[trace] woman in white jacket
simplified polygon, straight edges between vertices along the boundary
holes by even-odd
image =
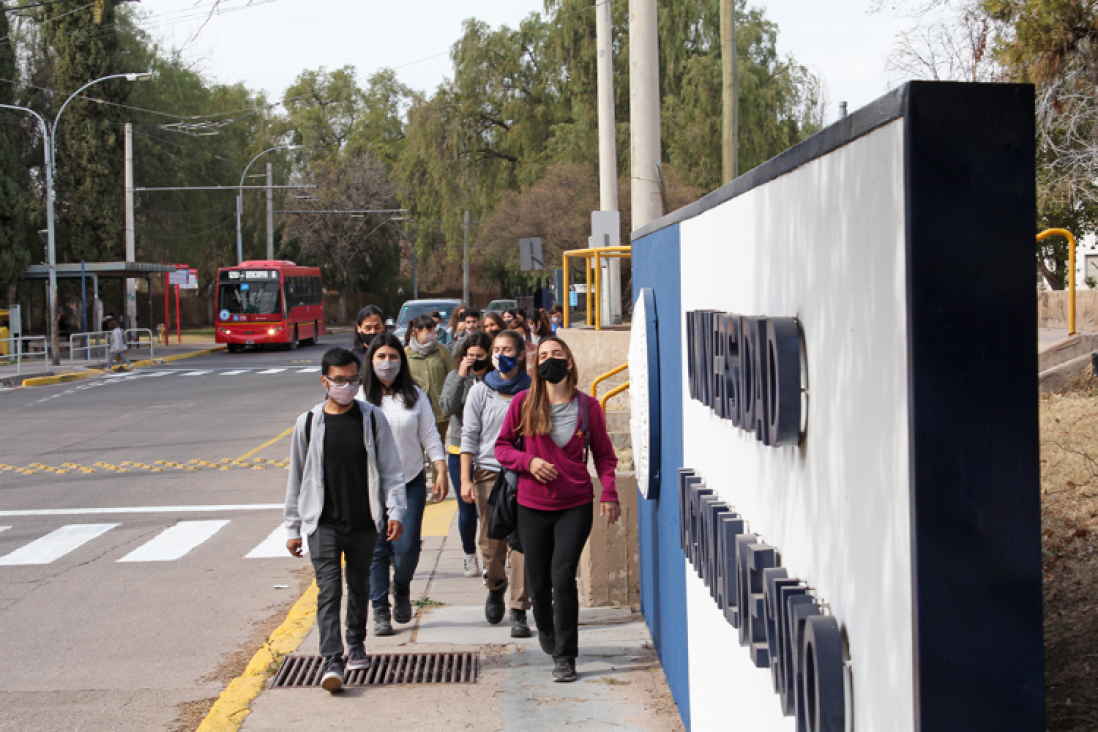
[[[404,471],[407,505],[401,537],[392,543],[379,536],[374,553],[370,579],[370,597],[373,610],[375,635],[392,635],[392,621],[407,623],[412,619],[410,585],[420,558],[422,521],[426,502],[426,480],[423,457],[425,451],[433,464],[436,479],[432,492],[436,500],[443,500],[449,491],[444,451],[430,402],[424,391],[413,383],[404,348],[398,339],[390,334],[378,334],[371,343],[366,360],[370,367],[364,371],[359,398],[379,408],[390,426]],[[390,566],[393,567],[393,602],[390,610]]]

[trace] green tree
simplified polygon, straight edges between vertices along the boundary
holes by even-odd
[[[22,160],[21,130],[28,121],[26,113],[4,110],[0,114],[0,203],[0,289],[11,303],[15,301],[15,288],[25,268],[31,261],[30,247],[34,242],[31,237],[36,237],[29,224],[35,205],[29,191],[29,177]],[[15,43],[0,44],[0,79],[18,79]],[[0,103],[11,105],[17,104],[16,86],[12,84],[0,84]],[[8,37],[11,31],[6,10],[0,8],[0,37]]]

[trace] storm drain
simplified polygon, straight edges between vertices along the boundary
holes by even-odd
[[[344,687],[397,684],[472,683],[477,682],[479,667],[479,653],[421,653],[417,654],[368,654],[369,668],[345,672]],[[322,656],[288,656],[283,661],[272,683],[270,688],[294,688],[319,687],[325,661]]]

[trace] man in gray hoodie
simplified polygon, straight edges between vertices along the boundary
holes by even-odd
[[[298,418],[292,435],[291,459],[284,516],[288,536],[287,549],[300,558],[305,535],[319,590],[317,614],[321,652],[325,660],[321,686],[332,693],[343,689],[344,671],[369,668],[364,648],[369,604],[369,572],[378,535],[384,533],[389,541],[396,541],[402,533],[406,505],[403,467],[387,420],[372,404],[354,399],[360,385],[359,362],[351,351],[335,347],[324,354],[321,366],[322,380],[329,398]],[[342,561],[345,558],[348,595],[346,626],[347,653],[345,662],[339,622],[343,580]]]

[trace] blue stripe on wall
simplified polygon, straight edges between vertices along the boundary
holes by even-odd
[[[632,243],[633,298],[635,302],[640,288],[648,287],[654,290],[658,324],[662,450],[660,500],[650,502],[638,496],[639,547],[642,611],[649,627],[670,688],[686,728],[690,729],[687,613],[685,589],[685,563],[679,542],[679,518],[676,477],[683,460],[682,344],[681,280],[679,225],[672,225]]]

